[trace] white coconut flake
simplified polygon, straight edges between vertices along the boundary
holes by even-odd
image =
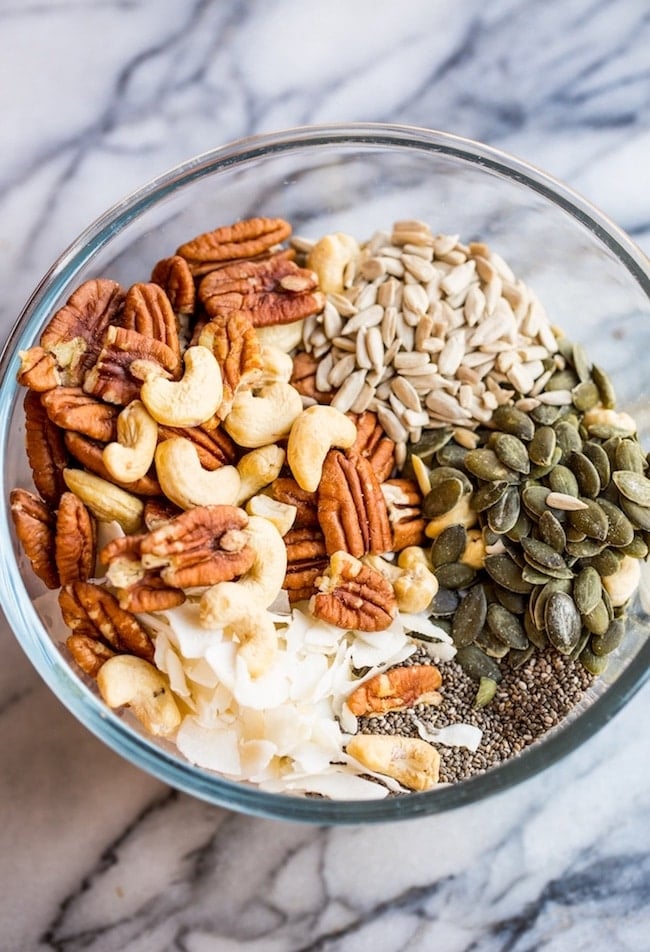
[[[185,717],[178,730],[176,740],[178,748],[187,759],[198,766],[213,770],[235,779],[242,779],[241,761],[237,733],[233,730],[209,729],[198,724],[191,714]]]
[[[443,629],[432,622],[429,617],[422,613],[399,613],[399,619],[404,628],[408,632],[413,632],[450,644],[454,644],[451,636]]]
[[[477,727],[463,723],[454,724],[440,728],[429,728],[418,718],[412,714],[411,718],[421,739],[430,743],[454,747],[464,747],[475,753],[479,746],[482,738],[482,731]]]

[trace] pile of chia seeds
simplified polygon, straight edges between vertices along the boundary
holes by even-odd
[[[526,664],[516,669],[504,667],[503,677],[491,702],[478,710],[475,706],[477,683],[454,661],[438,664],[443,680],[441,690],[442,700],[439,705],[418,705],[411,710],[389,713],[380,717],[361,718],[359,729],[366,733],[419,736],[412,715],[429,729],[461,723],[473,725],[482,731],[482,740],[475,753],[465,748],[436,745],[441,757],[440,783],[454,783],[484,773],[521,752],[561,722],[579,703],[595,679],[579,662],[550,650],[534,654]],[[413,664],[426,662],[426,653],[419,651],[409,660]]]

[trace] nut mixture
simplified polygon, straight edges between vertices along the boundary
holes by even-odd
[[[421,221],[403,221],[363,242],[339,232],[314,241],[292,237],[289,222],[260,216],[200,235],[154,266],[150,280],[125,289],[109,279],[88,280],[53,317],[36,344],[21,355],[27,453],[35,489],[14,488],[10,501],[16,534],[35,573],[57,597],[69,654],[112,708],[128,707],[150,733],[171,738],[192,762],[271,790],[360,799],[426,789],[476,773],[523,748],[564,716],[624,639],[626,611],[650,543],[650,480],[633,419],[617,409],[609,377],[552,325],[535,295],[486,244],[435,234]],[[511,716],[529,685],[531,717],[525,731]]]

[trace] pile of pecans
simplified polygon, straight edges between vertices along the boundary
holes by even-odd
[[[292,236],[287,221],[256,217],[200,235],[154,266],[150,280],[125,289],[109,279],[87,281],[52,318],[37,344],[21,355],[20,383],[25,386],[26,445],[35,489],[15,488],[10,505],[18,538],[37,576],[58,594],[70,654],[112,707],[128,705],[151,733],[172,736],[183,719],[168,679],[156,666],[155,639],[145,617],[196,602],[203,629],[224,629],[253,680],[271,673],[280,647],[271,608],[280,593],[315,619],[348,633],[387,632],[398,617],[422,619],[454,644],[455,658],[478,683],[480,704],[488,702],[505,666],[518,667],[549,647],[598,674],[623,637],[625,612],[650,542],[650,481],[633,420],[615,410],[614,392],[605,373],[553,328],[536,297],[488,246],[434,233],[420,221],[401,221],[363,244],[340,232],[313,242]],[[359,674],[347,710],[355,718],[439,702],[440,674],[430,662]],[[357,732],[346,747],[350,759],[413,790],[427,789],[437,781],[439,759],[432,744],[409,736],[381,738]]]

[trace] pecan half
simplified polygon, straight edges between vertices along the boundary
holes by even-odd
[[[96,536],[95,521],[82,501],[73,492],[65,492],[61,498],[56,520],[55,559],[61,584],[63,585],[79,580],[85,581],[94,574],[96,551]]]
[[[247,514],[242,510],[232,506],[212,505],[198,507],[188,510],[145,536],[141,541],[140,549],[145,567],[163,566],[160,573],[163,580],[172,587],[185,588],[216,584],[221,581],[228,581],[241,575],[252,566],[255,556],[254,550],[248,543],[248,536],[245,530],[248,520]]]
[[[328,556],[341,550],[357,557],[368,553],[381,554],[392,549],[392,537],[385,500],[376,476],[368,459],[364,457],[344,454],[337,450],[330,450],[326,456],[318,492],[318,517],[325,539]]]
[[[237,222],[200,235],[180,246],[177,250],[176,254],[186,259],[193,274],[198,275],[206,273],[224,262],[240,259],[256,257],[268,251],[289,237],[292,230],[291,225],[285,220],[276,218],[256,217]]]
[[[120,482],[113,477],[104,464],[103,457],[104,444],[73,431],[66,431],[64,437],[65,445],[68,451],[83,467],[96,475],[133,494],[145,496],[160,496],[162,492],[160,485],[154,475],[150,473],[131,482]]]
[[[390,582],[380,573],[344,552],[337,552],[331,557],[329,567],[322,576],[319,585],[319,592],[310,599],[310,610],[315,616],[345,630],[380,631],[389,627],[396,611],[396,599]]]
[[[377,674],[356,688],[347,698],[347,704],[351,712],[356,716],[365,716],[375,714],[383,714],[389,711],[403,710],[420,703],[437,703],[441,700],[438,692],[442,679],[439,669],[433,665],[414,665],[394,667],[388,671]]]
[[[426,520],[422,517],[422,496],[417,483],[413,480],[401,478],[385,480],[381,485],[381,490],[387,505],[389,519],[393,535],[393,551],[398,552],[407,547],[424,544],[425,536]]]
[[[115,589],[117,599],[122,608],[135,613],[164,610],[183,604],[186,598],[185,593],[181,590],[168,585],[161,577],[159,568],[147,568],[143,565],[141,546],[146,534],[138,534],[115,538],[105,545],[99,554],[101,562],[106,566],[108,580]]]
[[[117,653],[134,654],[149,661],[153,661],[154,647],[151,639],[146,631],[132,614],[121,608],[116,597],[99,585],[84,581],[76,581],[62,587],[59,596],[59,603],[63,619],[74,635],[79,635],[96,640]]]
[[[180,367],[177,355],[166,343],[146,337],[134,330],[110,326],[107,331],[96,360],[85,376],[82,390],[110,403],[124,406],[139,396],[141,384],[148,370],[170,377],[176,376]]]
[[[56,360],[53,354],[47,352],[43,347],[37,345],[20,352],[21,365],[17,375],[17,381],[21,386],[25,386],[36,392],[45,392],[61,383],[62,378],[57,366]]]
[[[224,419],[230,412],[235,395],[239,389],[251,388],[260,379],[263,365],[259,343],[249,313],[233,311],[223,315],[219,315],[208,322],[202,329],[199,340],[200,344],[212,350],[221,370],[223,389],[223,399],[218,411],[219,418]]]
[[[41,395],[41,402],[50,420],[62,429],[75,431],[102,442],[108,442],[116,439],[117,421],[120,409],[113,405],[103,402],[84,392],[81,387],[68,387],[58,386]]]
[[[138,332],[146,337],[166,344],[175,355],[177,364],[180,365],[181,354],[175,313],[165,291],[156,283],[139,283],[131,286],[126,294],[122,319],[122,327]]]
[[[357,440],[349,451],[351,455],[357,455],[368,458],[380,484],[389,477],[395,466],[395,442],[387,437],[375,413],[371,411],[366,411],[360,414],[348,414],[357,426]]]
[[[118,321],[124,298],[123,292],[118,283],[108,279],[96,279],[85,282],[71,296],[65,305],[56,312],[40,337],[40,346],[47,352],[53,355],[61,375],[59,382],[73,386],[80,385],[88,368],[94,363],[101,347],[105,331],[112,323]]]
[[[293,358],[293,370],[290,382],[300,394],[322,404],[330,404],[335,392],[324,392],[317,389],[316,382],[316,374],[319,362],[313,355],[300,350]]]
[[[319,527],[318,512],[318,498],[317,493],[313,493],[303,490],[293,477],[281,477],[274,480],[268,490],[273,500],[296,507],[296,515],[293,525],[293,529],[298,529]]]
[[[182,513],[182,510],[163,496],[149,498],[144,502],[143,517],[143,522],[146,528],[150,531],[163,525]]]
[[[287,552],[287,569],[283,586],[287,591],[291,603],[308,599],[317,591],[316,581],[328,565],[328,561],[322,532],[317,528],[293,528],[283,536]]]
[[[184,437],[192,442],[196,450],[203,468],[211,471],[233,463],[237,457],[237,448],[233,440],[223,428],[219,427],[209,430],[200,426],[183,428],[179,427],[172,427],[159,424],[158,429],[159,442],[175,437]]]
[[[65,644],[73,659],[83,672],[95,679],[104,662],[115,656],[116,652],[103,643],[88,635],[82,634],[68,636]]]
[[[317,289],[317,278],[314,272],[300,268],[292,261],[284,257],[276,256],[266,260],[256,261],[238,261],[210,273],[203,278],[199,287],[199,296],[209,316],[213,317],[233,311],[243,311],[249,314],[255,327],[293,322],[321,311],[324,305],[324,296]]]
[[[42,498],[54,509],[58,506],[59,500],[66,487],[63,477],[63,471],[70,461],[65,447],[63,432],[48,417],[38,393],[28,390],[23,403],[25,418],[25,442],[27,455],[35,486]]]
[[[50,589],[59,587],[59,578],[54,555],[55,521],[53,512],[46,504],[32,493],[23,489],[13,489],[10,494],[10,510],[16,533],[25,554],[38,578]]]
[[[187,261],[178,254],[161,260],[154,266],[150,280],[163,288],[175,313],[181,315],[190,315],[194,312],[196,296],[194,281]]]

